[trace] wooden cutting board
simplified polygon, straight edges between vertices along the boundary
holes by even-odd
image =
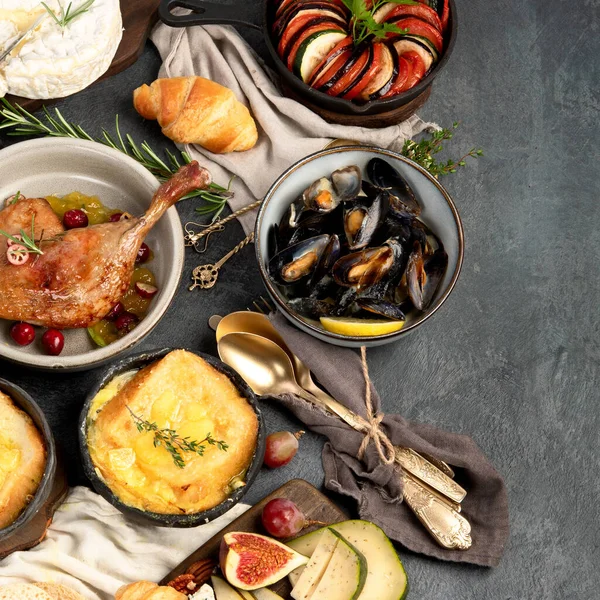
[[[299,479],[290,481],[265,498],[231,523],[189,556],[179,565],[175,568],[161,581],[161,585],[165,585],[177,576],[186,572],[190,565],[199,560],[207,558],[218,560],[219,549],[222,537],[226,533],[230,531],[245,531],[265,534],[261,521],[262,510],[266,503],[275,498],[283,497],[294,501],[308,519],[331,524],[346,520],[348,517],[341,509],[309,483]],[[269,588],[284,597],[288,597],[291,590],[287,577]],[[307,533],[318,526],[314,526],[305,530]]]
[[[111,65],[107,71],[100,79],[105,79],[122,71],[132,65],[141,55],[151,30],[158,18],[158,7],[161,0],[120,0],[121,11],[123,20],[123,37]],[[16,103],[31,111],[36,110],[43,104],[50,104],[54,100],[33,100],[10,95],[6,97],[11,103]]]

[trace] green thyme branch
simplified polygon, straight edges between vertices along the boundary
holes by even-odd
[[[88,11],[95,1],[96,0],[87,0],[84,2],[77,8],[71,11],[73,2],[69,2],[66,11],[63,5],[59,0],[60,14],[58,14],[49,7],[45,2],[41,2],[42,5],[48,13],[59,26],[64,29],[72,20]]]
[[[79,125],[67,121],[60,111],[55,108],[52,113],[44,106],[43,111],[43,120],[39,119],[22,107],[11,104],[2,97],[0,107],[0,130],[6,130],[8,136],[31,136],[64,137],[98,142],[117,150],[133,158],[152,173],[161,181],[167,180],[183,165],[191,162],[191,158],[187,152],[182,151],[177,154],[166,150],[167,159],[163,160],[145,141],[138,145],[130,134],[123,134],[120,129],[118,113],[115,118],[115,132],[113,136],[104,128],[100,137],[95,138],[90,135]],[[232,197],[231,180],[226,188],[213,182],[207,190],[195,190],[181,199],[198,198],[206,203],[201,208],[203,214],[213,214],[213,220],[217,218],[225,207],[227,200]]]
[[[150,432],[154,434],[154,447],[164,447],[171,455],[176,466],[183,469],[185,466],[185,462],[182,453],[194,453],[203,456],[205,449],[205,444],[216,446],[223,451],[227,451],[229,446],[224,440],[215,440],[209,432],[204,439],[200,441],[192,440],[188,437],[181,438],[176,430],[167,428],[159,428],[156,422],[151,422],[143,419],[137,415],[128,407],[127,407],[139,433]]]
[[[4,236],[16,244],[18,244],[26,248],[27,252],[38,255],[42,255],[44,254],[40,247],[42,242],[43,232],[42,233],[40,239],[37,244],[34,238],[34,231],[35,215],[32,215],[31,226],[31,235],[29,235],[22,229],[20,229],[20,239],[15,237],[0,229],[0,235]],[[19,196],[20,192],[18,192]]]

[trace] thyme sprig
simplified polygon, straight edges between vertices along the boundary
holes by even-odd
[[[200,441],[192,440],[188,437],[181,437],[176,430],[168,428],[159,428],[156,422],[151,422],[143,419],[137,415],[128,407],[127,407],[139,433],[150,432],[154,434],[154,438],[153,443],[155,448],[163,447],[171,454],[174,464],[182,470],[185,466],[185,461],[181,453],[193,453],[203,456],[205,449],[205,444],[216,446],[223,451],[227,451],[229,446],[224,440],[215,440],[209,432],[204,439]]]
[[[53,109],[53,114],[45,106],[43,110],[44,120],[39,119],[22,107],[10,104],[5,98],[1,98],[0,113],[0,130],[6,130],[8,136],[31,136],[64,137],[98,142],[117,150],[133,158],[152,173],[161,181],[169,179],[182,165],[190,163],[192,159],[187,152],[181,151],[178,156],[166,149],[167,160],[163,160],[144,140],[139,146],[129,134],[122,134],[119,124],[119,115],[115,115],[115,135],[111,134],[103,128],[101,137],[92,137],[79,125],[67,121],[58,108]],[[207,204],[199,209],[205,214],[213,214],[213,221],[217,218],[226,206],[227,200],[233,197],[230,180],[227,188],[212,182],[207,189],[192,191],[181,199],[199,198]]]
[[[443,142],[453,139],[453,131],[459,126],[459,122],[455,122],[451,129],[445,128],[432,132],[430,136],[418,141],[410,140],[406,140],[401,153],[408,158],[416,162],[427,170],[436,178],[456,172],[460,168],[465,167],[467,158],[477,158],[483,156],[483,149],[473,148],[461,157],[457,159],[449,159],[446,161],[436,161],[435,155],[443,149]]]
[[[374,16],[377,10],[383,5],[387,3],[410,5],[419,4],[412,0],[373,0],[370,8],[368,8],[365,0],[342,0],[352,14],[351,27],[351,31],[355,46],[359,46],[364,41],[371,36],[377,39],[385,39],[389,33],[399,34],[406,33],[408,30],[400,28],[394,23],[389,23],[385,22],[379,23],[375,20]]]
[[[35,215],[32,215],[31,226],[31,235],[29,235],[22,229],[20,229],[20,233],[21,239],[15,237],[0,229],[0,235],[2,235],[14,242],[14,243],[22,246],[26,249],[28,253],[39,255],[43,255],[45,253],[40,248],[43,236],[43,231],[40,238],[36,244],[34,237],[34,231]]]
[[[66,11],[61,1],[62,0],[58,0],[60,11],[60,15],[57,15],[55,11],[50,8],[45,2],[41,2],[42,5],[57,24],[63,29],[72,21],[83,13],[87,12],[95,1],[96,0],[88,0],[72,11],[71,10],[73,2],[69,2]]]

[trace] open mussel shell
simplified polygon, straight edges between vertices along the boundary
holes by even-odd
[[[327,177],[322,177],[316,181],[304,191],[302,196],[305,208],[318,213],[328,213],[334,210],[340,204],[341,200],[334,188],[332,182]]]
[[[352,165],[347,167],[336,170],[331,175],[331,181],[334,189],[337,195],[342,202],[349,202],[355,200],[361,191],[362,177],[361,169],[356,165]]]
[[[363,291],[378,283],[392,271],[396,258],[394,250],[389,245],[373,248],[368,248],[342,257],[333,265],[332,274],[335,281],[340,286],[353,288],[358,292]]]
[[[421,245],[416,241],[413,250],[409,258],[406,273],[406,282],[408,295],[413,305],[419,310],[427,310],[444,275],[448,264],[448,256],[442,248],[436,251],[431,255],[425,258]]]
[[[358,201],[350,205],[344,212],[343,218],[344,230],[350,251],[365,248],[371,241],[381,222],[383,210],[383,204],[384,198],[383,194],[379,194],[372,202],[369,206],[362,202]]]
[[[329,241],[330,235],[323,234],[303,240],[282,250],[271,259],[268,266],[270,275],[273,280],[282,285],[291,285],[311,275],[319,262],[321,256]]]
[[[372,158],[367,165],[367,173],[372,183],[377,186],[386,190],[390,196],[390,211],[398,217],[405,217],[418,216],[421,212],[421,207],[418,202],[412,189],[398,171],[387,162],[379,158]]]
[[[361,309],[379,316],[382,316],[392,320],[401,321],[406,321],[406,316],[400,306],[394,303],[386,301],[367,298],[362,298],[357,300],[357,304]]]
[[[329,237],[329,239],[314,270],[308,285],[309,290],[312,291],[323,279],[329,275],[334,265],[341,255],[341,246],[339,237],[334,234]]]

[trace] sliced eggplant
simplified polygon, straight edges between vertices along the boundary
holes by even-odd
[[[325,17],[318,17],[293,35],[288,44],[283,58],[286,63],[289,70],[293,70],[295,58],[299,49],[304,42],[306,40],[315,33],[322,31],[343,31],[340,24]]]
[[[348,78],[352,72],[364,64],[361,60],[364,54],[364,47],[356,48],[354,50],[344,65],[339,69],[337,73],[322,86],[318,89],[332,95],[337,95],[337,93],[343,84],[343,80]]]
[[[434,46],[439,53],[441,53],[443,49],[443,38],[441,32],[433,26],[426,22],[418,18],[412,17],[399,17],[401,18],[389,20],[389,22],[394,24],[399,28],[406,31],[407,34],[422,36],[429,40]]]
[[[347,35],[345,38],[336,44],[317,66],[313,72],[308,82],[309,85],[317,87],[317,83],[325,77],[328,71],[337,61],[338,67],[342,66],[350,55],[353,47],[353,41],[351,36]],[[346,56],[345,60],[340,57]]]
[[[345,32],[337,30],[324,30],[312,34],[301,44],[296,54],[294,62],[293,72],[305,82],[309,80],[312,74],[315,69],[332,48],[348,36]]]
[[[396,65],[392,53],[386,44],[381,43],[382,48],[379,67],[377,71],[360,95],[361,98],[366,101],[372,96],[378,93],[382,89],[389,86],[393,80],[396,70]]]
[[[413,51],[420,55],[425,65],[426,71],[428,71],[436,60],[431,51],[431,47],[417,40],[405,37],[402,37],[394,41],[393,45],[396,50],[398,55],[400,56],[406,52]]]
[[[290,26],[298,19],[311,15],[317,17],[326,17],[340,21],[341,25],[346,25],[346,19],[343,11],[334,5],[330,5],[322,2],[316,3],[294,5],[279,18],[273,25],[273,32],[275,36],[280,37],[288,26]]]
[[[337,83],[341,87],[341,91],[337,91],[337,94],[333,93],[333,89],[331,95],[343,96],[351,92],[353,87],[358,84],[371,67],[374,53],[373,51],[373,47],[370,43],[363,51],[361,57],[353,69],[341,80]]]
[[[430,24],[440,31],[442,31],[442,25],[441,20],[435,10],[425,4],[419,4],[407,5],[391,3],[385,3],[374,13],[374,19],[379,23],[409,16],[417,17]]]

